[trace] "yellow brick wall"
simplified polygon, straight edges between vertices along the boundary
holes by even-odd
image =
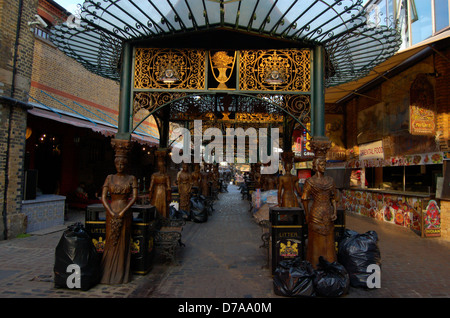
[[[37,39],[35,44],[33,70],[32,77],[32,86],[30,96],[51,107],[65,111],[71,110],[51,98],[41,91],[44,91],[76,111],[87,117],[94,116],[74,103],[72,96],[102,106],[101,110],[117,120],[119,101],[119,84],[113,81],[103,78],[88,71],[80,64],[73,59],[67,56],[53,45],[42,40]],[[91,111],[94,112],[93,106],[78,100],[77,102]],[[54,91],[47,90],[46,87],[54,88]],[[105,120],[111,121],[106,116]]]
[[[102,77],[92,73],[87,70],[79,63],[66,55],[52,44],[51,42],[36,38],[35,44],[33,69],[31,83],[30,96],[34,98],[28,101],[36,103],[36,100],[50,107],[70,112],[74,112],[93,119],[99,120],[100,118],[113,125],[117,125],[118,117],[120,86],[117,82]],[[146,132],[158,137],[158,133],[155,121],[151,119],[145,121],[140,127]]]

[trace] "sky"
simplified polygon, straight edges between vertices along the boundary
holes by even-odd
[[[77,7],[78,4],[82,4],[84,1],[85,0],[53,0],[57,3],[63,7],[68,11],[74,14]]]
[[[53,0],[63,7],[68,11],[74,13],[76,8],[77,8],[77,4],[80,4],[84,2],[84,0]],[[369,0],[363,0],[363,4],[364,4]]]

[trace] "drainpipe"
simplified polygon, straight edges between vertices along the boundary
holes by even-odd
[[[7,141],[5,167],[5,179],[3,205],[3,209],[4,235],[5,241],[8,237],[7,220],[7,196],[9,184],[9,163],[10,145],[12,125],[11,126],[13,107],[13,103],[9,103],[10,109],[8,123],[8,128]],[[14,51],[13,62],[12,79],[10,95],[11,98],[14,98],[15,90],[15,82],[17,70],[17,60],[19,41],[21,26],[23,7],[23,0],[19,0],[18,11],[18,17],[16,27],[16,35]]]

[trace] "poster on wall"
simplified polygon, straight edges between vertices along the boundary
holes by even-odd
[[[438,203],[434,200],[430,200],[427,206],[423,216],[423,225],[424,231],[423,235],[426,237],[438,237],[441,235],[440,218],[440,209]]]

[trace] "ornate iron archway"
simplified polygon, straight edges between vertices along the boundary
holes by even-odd
[[[306,129],[311,117],[311,53],[309,49],[223,51],[215,51],[199,49],[179,49],[135,48],[132,61],[133,75],[131,93],[133,108],[132,118],[140,111],[147,112],[146,116],[155,115],[160,121],[166,123],[159,126],[169,127],[167,121],[192,121],[200,118],[209,125],[220,123],[228,125],[239,124],[244,126],[249,123],[257,124],[283,124],[284,131],[289,130],[290,122],[296,121]],[[162,131],[160,145],[167,145],[167,134]],[[168,111],[163,110],[165,106],[170,106]]]
[[[150,0],[146,1],[128,0],[86,0],[82,6],[80,23],[66,23],[54,28],[51,40],[68,55],[74,58],[94,73],[121,82],[121,93],[119,115],[119,131],[116,138],[128,140],[131,130],[135,103],[137,94],[150,96],[150,101],[169,92],[191,96],[208,92],[258,95],[259,94],[308,96],[310,103],[311,133],[315,136],[324,136],[324,87],[347,82],[364,76],[375,66],[394,54],[399,47],[400,38],[396,30],[385,26],[369,26],[366,22],[366,13],[361,0],[186,0]],[[309,61],[305,64],[297,62],[297,55]],[[149,108],[156,107],[154,102]]]

